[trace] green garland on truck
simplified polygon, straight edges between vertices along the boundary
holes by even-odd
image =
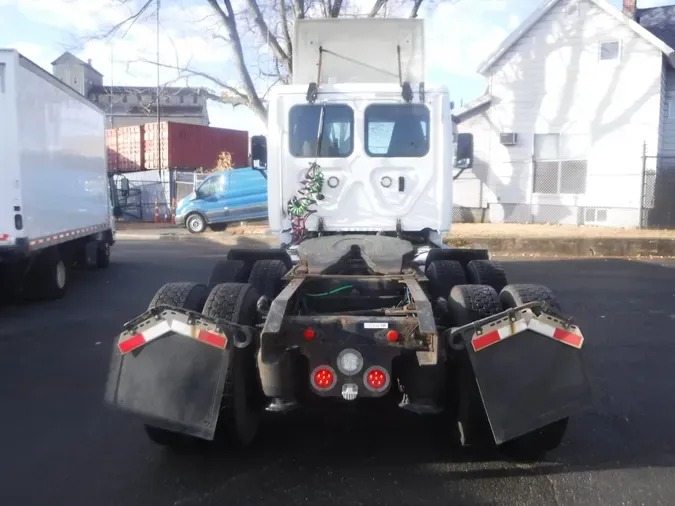
[[[310,208],[324,198],[322,192],[324,181],[324,176],[320,167],[316,162],[312,162],[301,183],[303,187],[298,191],[298,195],[291,198],[287,204],[287,210],[288,214],[291,218],[291,226],[292,244],[299,244],[304,238],[306,234],[306,223],[308,218],[318,210]]]

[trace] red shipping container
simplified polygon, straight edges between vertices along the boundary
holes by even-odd
[[[117,129],[107,129],[105,135],[105,139],[107,151],[107,167],[109,172],[116,172],[118,164],[118,154],[117,133]]]
[[[117,150],[118,156],[117,162],[119,170],[125,172],[138,171],[143,169],[145,164],[143,146],[144,130],[143,126],[128,126],[117,128]]]
[[[157,123],[149,123],[144,126],[144,146],[145,168],[149,170],[158,169],[186,169],[215,168],[218,161],[218,156],[221,152],[226,151],[232,154],[233,163],[235,168],[248,167],[248,132],[244,131],[178,123],[167,121],[160,123],[160,129],[161,163],[158,163],[157,142]]]

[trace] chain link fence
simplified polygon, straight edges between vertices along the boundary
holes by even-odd
[[[643,166],[641,222],[642,228],[667,229],[675,229],[675,156],[667,156],[663,155],[651,156],[645,155]]]

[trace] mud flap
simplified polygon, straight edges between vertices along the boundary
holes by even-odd
[[[226,378],[233,346],[243,347],[251,345],[254,330],[186,310],[159,306],[152,309],[125,325],[126,329],[115,342],[109,372],[105,396],[106,402],[121,410],[137,416],[150,425],[208,440],[214,438]]]
[[[582,356],[583,336],[578,328],[556,314],[544,303],[532,303],[507,311],[456,330],[452,334],[460,334],[465,344],[495,441],[498,445],[545,426],[556,421],[583,411],[592,406],[592,393]]]

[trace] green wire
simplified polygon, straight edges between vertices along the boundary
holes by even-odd
[[[313,297],[321,297],[330,295],[349,289],[353,288],[353,285],[346,285],[330,291],[328,292],[321,293],[317,294],[305,294],[306,296]]]

